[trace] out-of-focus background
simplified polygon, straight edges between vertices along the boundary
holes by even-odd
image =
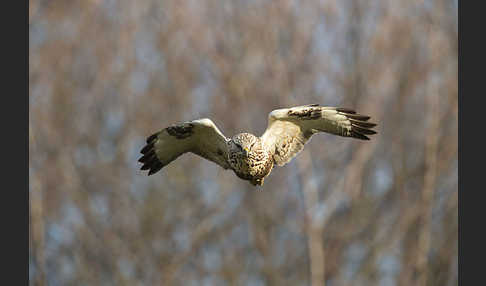
[[[29,278],[32,285],[458,285],[458,2],[451,0],[402,1],[398,0],[290,1],[224,1],[132,0],[53,1],[29,0]],[[182,156],[153,176],[147,177],[136,160],[147,136],[171,124],[209,116],[227,137],[246,130],[260,136],[266,127],[268,113],[278,108],[314,103],[351,108],[372,117],[379,133],[367,142],[325,134],[315,135],[301,154],[285,167],[276,167],[261,188],[256,188],[213,163],[191,154]]]

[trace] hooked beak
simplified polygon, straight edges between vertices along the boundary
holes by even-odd
[[[249,157],[248,156],[249,151],[248,148],[244,147],[246,148],[243,148],[243,149],[245,153],[245,157]]]

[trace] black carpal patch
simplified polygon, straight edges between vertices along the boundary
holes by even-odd
[[[304,120],[311,120],[318,119],[322,117],[321,110],[320,108],[312,108],[311,106],[311,108],[299,110],[290,110],[288,111],[288,115],[292,117],[297,117]]]
[[[181,123],[183,124],[174,125],[166,128],[167,131],[169,135],[176,137],[178,139],[184,139],[192,135],[194,126],[192,123]]]

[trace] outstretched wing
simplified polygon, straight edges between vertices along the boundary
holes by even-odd
[[[345,137],[350,137],[365,140],[370,140],[366,135],[377,134],[374,130],[370,129],[377,125],[366,121],[371,117],[358,114],[351,109],[331,107],[323,107],[317,104],[274,110],[269,115],[267,128],[261,138],[265,147],[272,153],[275,163],[281,166],[288,162],[303,149],[304,145],[314,133],[325,132]]]
[[[147,138],[147,145],[140,151],[143,155],[138,161],[144,164],[140,170],[149,170],[148,175],[152,175],[184,153],[191,152],[203,157],[216,163],[225,169],[230,167],[227,161],[228,154],[227,139],[219,130],[210,119],[200,119],[170,126],[152,135]]]

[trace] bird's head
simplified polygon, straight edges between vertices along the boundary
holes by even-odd
[[[248,157],[251,152],[251,149],[253,145],[256,137],[248,133],[242,133],[234,136],[233,137],[231,141],[231,151],[239,154],[244,157]]]

